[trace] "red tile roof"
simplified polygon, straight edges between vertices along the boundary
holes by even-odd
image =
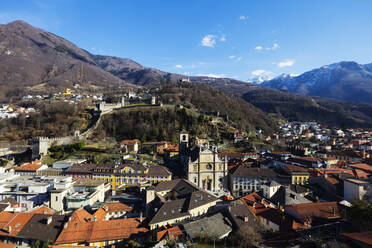
[[[52,209],[45,206],[42,206],[35,208],[28,212],[35,214],[55,214],[55,211]]]
[[[3,248],[14,248],[18,245],[10,243],[6,243],[0,242],[0,247]]]
[[[364,164],[350,164],[349,167],[362,170],[367,172],[371,172],[372,174],[372,165]]]
[[[121,144],[132,144],[139,143],[141,142],[137,139],[134,139],[130,140],[125,140],[121,141]]]
[[[110,213],[113,212],[120,212],[125,211],[123,212],[128,212],[132,211],[132,208],[129,206],[123,203],[117,202],[108,202],[110,203],[106,203],[103,208],[108,212]]]
[[[285,212],[296,216],[292,216],[294,217],[301,218],[297,219],[303,223],[310,217],[315,217],[329,219],[336,219],[341,217],[340,214],[340,210],[338,205],[337,202],[320,202],[316,203],[305,203],[301,204],[289,205],[285,207]]]
[[[267,200],[259,195],[255,192],[252,193],[240,198],[241,201],[247,205],[250,211],[256,215],[257,215],[271,208],[274,208]]]
[[[79,208],[81,209],[76,210],[71,216],[69,220],[75,223],[85,223],[89,221],[94,217],[84,209],[83,208]]]
[[[341,234],[344,236],[353,240],[355,240],[362,243],[366,244],[370,246],[372,246],[372,231],[366,231],[368,232],[351,233],[347,233]]]
[[[12,214],[11,219],[2,223],[0,227],[0,236],[7,236],[12,237],[16,236],[27,223],[32,217],[35,214],[31,213],[18,213],[16,214]]]
[[[137,218],[126,218],[124,219],[120,219],[101,221],[91,221],[84,223],[72,223],[68,222],[67,227],[63,229],[57,240],[54,244],[65,244],[83,242],[88,242],[90,243],[95,242],[115,240],[128,239],[133,235],[141,233],[146,233],[148,229],[140,226],[140,220]]]
[[[176,239],[178,237],[183,235],[183,233],[179,226],[175,226],[168,228],[166,226],[166,229],[158,232],[157,235],[157,240],[160,241],[166,235],[168,235],[169,239],[172,240]]]
[[[15,171],[20,171],[35,172],[41,168],[39,167],[43,167],[42,166],[41,164],[35,164],[27,163],[15,168]]]
[[[105,220],[105,218],[107,214],[107,213],[103,208],[99,208],[96,212],[95,210],[94,216],[96,220],[97,221],[101,221]]]

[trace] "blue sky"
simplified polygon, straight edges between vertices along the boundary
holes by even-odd
[[[298,74],[320,66],[344,60],[352,60],[361,63],[372,63],[372,1],[366,0],[351,1],[335,0],[287,0],[228,1],[216,0],[153,1],[129,0],[124,1],[62,0],[45,1],[39,0],[1,0],[0,13],[0,23],[7,23],[14,20],[22,19],[33,25],[54,33],[67,39],[84,49],[96,54],[111,55],[133,59],[145,66],[152,67],[171,72],[192,75],[210,75],[230,77],[242,80],[247,80],[258,74],[274,76],[284,73]]]

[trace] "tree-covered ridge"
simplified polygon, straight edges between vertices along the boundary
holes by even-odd
[[[198,111],[205,112],[219,112],[220,115],[228,115],[229,119],[234,122],[237,128],[243,130],[252,131],[256,129],[263,129],[264,131],[271,132],[275,126],[274,120],[272,119],[263,112],[252,105],[239,98],[230,97],[218,90],[205,84],[187,83],[169,83],[169,82],[158,86],[160,89],[160,97],[163,103],[180,104]]]

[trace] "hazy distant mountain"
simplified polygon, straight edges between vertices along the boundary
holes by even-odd
[[[35,89],[42,88],[46,91],[51,88],[61,88],[72,87],[73,83],[78,83],[83,87],[99,87],[110,85],[117,85],[125,83],[121,79],[107,72],[97,65],[88,53],[66,40],[53,34],[34,27],[22,21],[16,21],[5,25],[0,25],[0,99],[6,96],[15,95],[32,87]]]
[[[372,103],[372,64],[362,65],[355,62],[348,62],[345,61],[329,65],[306,72],[298,76],[292,77],[285,74],[268,81],[261,83],[260,86],[283,90],[304,95],[325,97],[338,99],[348,101],[355,101]]]

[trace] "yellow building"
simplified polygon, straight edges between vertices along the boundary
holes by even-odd
[[[65,93],[63,93],[63,95],[68,96],[72,93],[71,92],[69,88],[67,88]]]
[[[137,186],[146,183],[154,184],[159,182],[172,180],[171,173],[166,167],[162,166],[146,166],[139,164],[127,164],[123,165],[97,165],[93,170],[93,179],[102,180],[107,182],[111,182],[111,186],[113,190],[117,189],[123,186],[130,185]]]
[[[300,185],[307,184],[307,181],[308,183],[310,173],[309,173],[307,169],[302,167],[291,165],[287,165],[285,168],[285,170],[291,178],[291,184],[295,185],[298,184],[302,184]]]

